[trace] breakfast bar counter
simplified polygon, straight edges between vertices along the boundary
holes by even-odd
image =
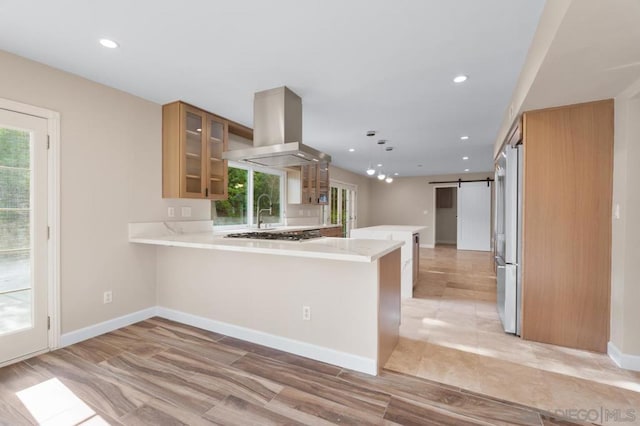
[[[224,234],[210,231],[206,232],[196,223],[167,223],[130,224],[130,242],[156,250],[158,298],[158,314],[166,318],[227,335],[370,374],[377,374],[391,354],[398,340],[400,316],[400,242],[393,241],[320,238],[301,241],[269,241],[238,238],[225,238]]]

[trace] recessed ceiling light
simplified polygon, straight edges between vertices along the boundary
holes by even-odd
[[[456,83],[460,83],[464,82],[469,78],[465,75],[458,75],[452,80]]]
[[[353,148],[349,148],[348,150],[349,152],[353,152],[356,150]]]
[[[382,167],[382,164],[380,163],[376,165],[378,166],[376,167]]]
[[[393,182],[393,178],[389,176],[390,177],[386,177],[385,181],[388,183],[392,183]]]
[[[470,159],[469,158],[468,156],[465,156],[461,159],[466,160]]]
[[[460,139],[463,140],[468,140],[469,138],[469,136],[461,136]]]
[[[400,174],[396,172],[395,174],[394,172],[394,176],[398,176]]]
[[[470,169],[466,168],[468,169],[464,169],[465,172],[469,172]]]
[[[109,39],[104,38],[99,40],[99,43],[104,47],[112,49],[119,47],[118,43],[114,41]]]
[[[366,170],[367,175],[371,176],[375,174],[376,170],[370,167]]]

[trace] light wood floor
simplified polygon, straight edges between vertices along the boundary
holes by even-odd
[[[140,425],[221,424],[225,425],[362,424],[435,424],[465,425],[470,424],[515,424],[528,425],[561,424],[554,419],[536,410],[422,379],[384,370],[380,377],[372,377],[158,318],[154,318],[75,345],[0,369],[0,424],[15,425],[42,423],[65,425],[85,424]]]

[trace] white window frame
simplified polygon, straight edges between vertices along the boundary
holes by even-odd
[[[254,184],[253,182],[254,172],[258,172],[280,176],[280,214],[278,223],[269,223],[269,225],[276,226],[280,226],[284,225],[285,193],[286,173],[282,170],[237,162],[229,161],[227,166],[248,171],[247,181],[247,212],[251,212],[247,214],[248,221],[247,224],[219,225],[214,225],[214,230],[225,230],[250,229],[257,226],[257,219],[254,210]]]

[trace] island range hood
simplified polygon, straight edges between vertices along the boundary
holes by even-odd
[[[253,147],[249,148],[228,151],[223,154],[223,158],[229,160],[247,162],[263,166],[274,167],[290,167],[331,161],[331,156],[301,143],[302,139],[302,103],[301,98],[285,86],[254,93],[254,114]]]

